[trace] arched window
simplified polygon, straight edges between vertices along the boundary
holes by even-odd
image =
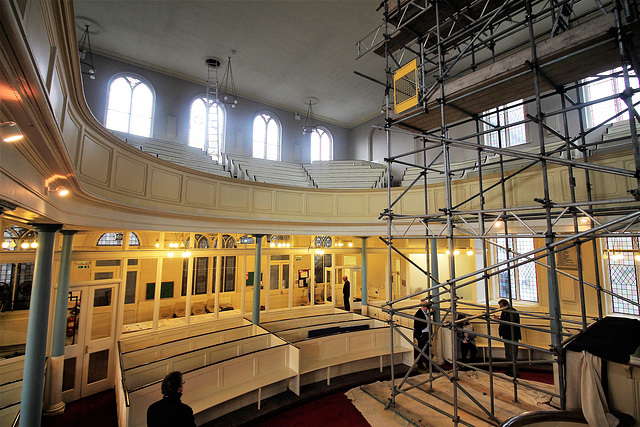
[[[111,233],[105,233],[101,235],[97,242],[96,246],[122,246],[122,242],[124,233],[120,232],[113,232]],[[140,246],[140,242],[138,236],[132,231],[129,236],[129,246]]]
[[[106,127],[113,130],[124,132],[145,137],[150,137],[153,111],[154,96],[149,86],[136,77],[130,76],[120,76],[112,81],[109,88],[107,113],[106,120]]]
[[[281,126],[275,117],[267,113],[261,113],[254,118],[253,127],[253,157],[271,160],[279,160],[280,156],[280,152]]]
[[[328,130],[322,128],[318,128],[311,133],[311,161],[325,161],[333,159],[333,144],[332,137]]]
[[[197,98],[192,102],[190,112],[189,145],[193,147],[199,148],[205,151],[215,159],[221,162],[221,154],[224,149],[224,134],[225,112],[220,104],[209,99],[205,96]]]

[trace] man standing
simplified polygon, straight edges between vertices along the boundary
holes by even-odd
[[[504,343],[505,353],[506,360],[512,362],[513,371],[511,372],[508,368],[505,374],[509,376],[519,377],[519,372],[517,364],[518,344]],[[512,308],[507,299],[501,299],[498,303],[503,310],[500,316],[500,320],[516,324],[520,324],[520,318],[516,309]],[[501,338],[517,342],[521,339],[521,330],[520,326],[513,325],[509,324],[501,323],[498,329],[499,335]]]
[[[345,274],[342,279],[343,279],[344,283],[343,290],[343,295],[344,307],[346,311],[350,311],[350,283],[347,276]]]
[[[415,314],[414,317],[413,337],[420,349],[424,349],[425,354],[430,355],[430,325],[426,320],[430,318],[434,311],[432,308],[432,303],[427,300],[422,300],[420,307]],[[418,368],[424,369],[426,370],[428,366],[426,358],[421,355],[419,351],[414,350],[414,359],[417,359]]]
[[[182,374],[178,371],[174,371],[165,376],[161,385],[162,399],[150,405],[147,411],[147,427],[196,427],[193,411],[191,407],[181,402],[183,387]]]

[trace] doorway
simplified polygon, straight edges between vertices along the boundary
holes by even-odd
[[[67,403],[99,392],[113,387],[115,374],[115,332],[118,285],[120,281],[108,280],[98,280],[89,283],[85,282],[81,285],[71,285],[68,298],[66,340],[64,360],[62,399]]]

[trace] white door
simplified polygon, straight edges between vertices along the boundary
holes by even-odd
[[[82,286],[71,286],[68,306],[67,329],[63,381],[63,401],[68,402],[82,398],[113,387],[116,367],[115,342],[115,327],[118,284],[101,282]]]

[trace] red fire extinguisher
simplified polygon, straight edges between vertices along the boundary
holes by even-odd
[[[69,337],[73,337],[75,332],[75,330],[76,316],[69,316],[67,319],[66,336]]]
[[[67,318],[66,335],[68,337],[73,337],[75,333],[75,331],[77,327],[77,318],[79,311],[79,305],[76,303],[72,310],[70,312],[71,315]]]

